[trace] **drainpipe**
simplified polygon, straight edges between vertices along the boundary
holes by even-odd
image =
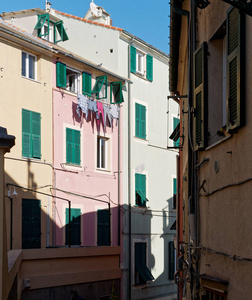
[[[129,239],[128,256],[129,254],[128,281],[128,300],[131,300],[131,273],[132,269],[131,267],[132,261],[131,257],[132,253],[131,249],[132,245],[131,238],[131,84],[132,83],[128,82],[128,197],[129,225],[129,234],[128,232]],[[128,46],[128,78],[131,79],[130,64],[130,43]]]
[[[121,149],[121,140],[120,142],[121,137],[120,133],[121,127],[121,118],[120,113],[121,107],[119,110],[119,114],[118,131],[118,246],[120,246],[121,230],[120,222],[121,212],[120,208],[121,202],[121,197],[120,193],[121,193],[120,185],[121,183],[120,179],[121,159],[121,153],[120,155]],[[120,103],[119,106],[120,108]]]

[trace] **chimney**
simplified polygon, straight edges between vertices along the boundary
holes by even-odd
[[[46,4],[46,10],[45,8],[46,12],[49,12],[51,7],[52,3],[50,3],[50,2],[46,0],[45,2]]]

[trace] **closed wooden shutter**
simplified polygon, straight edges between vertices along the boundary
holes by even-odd
[[[41,158],[41,117],[40,113],[32,112],[32,149],[33,157],[36,158]]]
[[[227,33],[227,130],[228,132],[233,129],[239,127],[241,124],[241,89],[240,87],[243,82],[241,82],[241,78],[242,74],[240,71],[241,67],[241,46],[242,22],[241,16],[238,9],[233,7],[227,11],[227,17],[226,27]]]
[[[66,65],[60,62],[57,62],[56,65],[56,83],[57,87],[65,88],[66,86]]]
[[[68,128],[66,128],[66,162],[70,164],[80,165],[81,160],[80,159],[80,131]]]
[[[169,244],[169,268],[168,266],[169,274],[169,280],[174,280],[175,263],[174,249],[174,245],[173,241],[170,241]]]
[[[108,209],[103,209],[105,210],[98,210],[97,213],[97,226],[98,230],[97,235],[97,245],[100,246],[110,246],[110,213]]]
[[[32,134],[31,123],[31,111],[23,109],[22,110],[22,156],[27,157],[31,157],[32,155],[31,134]]]
[[[81,209],[73,208],[71,208],[71,245],[80,245],[81,243]],[[69,243],[69,208],[66,208],[65,215],[66,213],[66,221],[65,240],[65,244],[68,245]]]
[[[207,44],[203,43],[194,53],[194,110],[195,108],[194,117],[194,144],[195,150],[204,149],[206,142],[206,138],[207,114],[207,105],[205,105],[207,98],[207,61],[206,57],[207,53]]]
[[[147,68],[146,66],[147,71],[147,75],[146,76],[147,80],[152,81],[153,81],[153,57],[147,54],[146,58],[146,62]]]
[[[146,107],[137,103],[135,103],[135,136],[144,139],[146,139]]]
[[[86,95],[91,96],[91,89],[92,91],[91,84],[92,78],[91,74],[90,74],[83,72],[82,75],[82,91],[83,95]]]
[[[32,199],[22,199],[22,249],[26,249],[39,248],[41,247],[41,209],[40,200]]]
[[[136,49],[135,47],[131,45],[130,48],[130,70],[132,73],[136,73]]]

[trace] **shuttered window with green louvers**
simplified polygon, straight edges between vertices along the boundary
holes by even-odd
[[[207,100],[207,57],[206,59],[207,51],[207,45],[205,42],[194,52],[194,146],[195,150],[204,149],[205,145],[206,136],[207,116],[207,104],[206,106]]]
[[[135,205],[141,207],[146,207],[146,200],[147,202],[146,195],[146,175],[144,174],[140,174],[136,173],[135,176]]]
[[[108,209],[103,209],[105,210],[98,210],[97,213],[97,245],[100,246],[110,246],[110,213]]]
[[[66,86],[66,65],[60,62],[57,62],[56,65],[56,86],[58,87],[65,88]]]
[[[121,81],[119,82],[112,82],[110,86],[110,103],[120,103],[124,102],[124,100],[122,90],[122,83]]]
[[[144,284],[148,281],[154,280],[154,278],[150,271],[146,265],[146,256],[147,244],[144,242],[138,242],[136,243],[135,244],[135,284],[138,285]]]
[[[81,160],[80,159],[80,131],[68,128],[66,128],[66,162],[69,164],[80,165]]]
[[[146,139],[146,108],[145,106],[138,103],[135,103],[135,136],[142,139]]]
[[[41,117],[40,113],[35,112],[24,109],[22,109],[22,156],[24,157],[41,159]]]
[[[82,75],[82,93],[83,95],[92,96],[91,91],[92,90],[91,85],[92,78],[91,74],[83,72]]]
[[[232,8],[227,11],[226,31],[227,29],[227,125],[227,131],[229,132],[233,129],[239,127],[241,124],[241,85],[244,82],[241,78],[242,74],[241,69],[241,35],[243,31],[242,28],[243,27],[242,16],[237,8]]]
[[[71,245],[80,245],[81,243],[81,209],[75,208],[71,208],[71,221],[69,225],[69,209],[70,208],[66,208],[65,214],[66,218],[65,237],[65,244],[68,245],[69,245],[69,236],[71,236]],[[71,225],[70,228],[69,227],[70,224]],[[70,233],[69,235],[69,231],[70,229]]]
[[[136,73],[136,49],[135,47],[131,45],[130,48],[130,70],[132,73]]]
[[[146,59],[146,67],[147,73],[146,71],[147,75],[146,76],[147,80],[152,81],[153,81],[153,57],[147,54]]]

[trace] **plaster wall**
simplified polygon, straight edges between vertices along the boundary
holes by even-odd
[[[52,63],[52,59],[49,54],[34,47],[29,48],[28,44],[18,45],[1,37],[0,44],[1,55],[0,62],[2,67],[1,72],[1,86],[0,84],[1,97],[6,101],[2,101],[0,114],[1,122],[1,126],[6,127],[10,133],[16,137],[16,144],[11,153],[6,154],[5,163],[5,179],[6,183],[12,183],[27,188],[34,189],[52,184],[52,168],[44,163],[52,164]],[[22,108],[41,113],[41,159],[35,160],[22,157]],[[17,188],[18,195],[15,199],[13,206],[13,219],[16,221],[13,225],[13,237],[15,237],[12,248],[17,249],[21,248],[21,227],[22,222],[21,213],[21,206],[22,198],[41,199],[42,211],[47,212],[48,200],[46,196],[39,196],[35,194],[29,194]],[[26,78],[21,75],[21,65],[22,51],[28,52],[37,56],[37,79],[33,80]],[[10,201],[6,196],[6,201],[8,248],[10,244]],[[46,246],[46,229],[42,235],[42,247]],[[46,219],[42,219],[42,223],[46,224]],[[48,189],[44,189],[43,192],[48,192]],[[13,193],[13,186],[10,191]],[[7,196],[7,187],[5,192]]]

